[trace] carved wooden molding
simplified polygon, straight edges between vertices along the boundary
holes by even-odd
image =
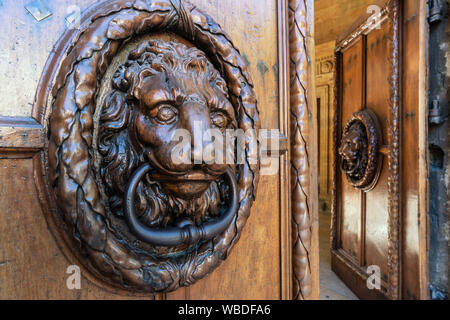
[[[3,152],[6,150],[12,150],[33,151],[37,152],[44,146],[43,132],[43,127],[37,121],[32,118],[10,117],[0,117],[0,151]]]
[[[401,144],[400,137],[400,124],[401,120],[400,93],[401,88],[400,77],[400,22],[400,0],[391,0],[388,5],[389,10],[388,14],[388,18],[391,22],[391,30],[388,45],[390,54],[391,72],[388,79],[390,90],[390,98],[387,102],[390,110],[390,116],[388,122],[388,151],[389,149],[388,164],[389,176],[388,180],[389,202],[389,227],[388,231],[389,239],[388,259],[389,277],[389,294],[392,299],[400,299],[401,295],[401,243],[402,239],[401,216],[401,196],[400,173],[400,148]]]
[[[186,59],[181,65],[200,75],[189,79],[202,79],[202,72],[211,72],[208,77],[214,88],[206,88],[197,95],[173,89],[173,104],[194,104],[201,108],[208,106],[198,97],[211,92],[218,97],[212,101],[223,103],[218,107],[235,113],[228,122],[223,118],[210,120],[216,125],[225,122],[244,130],[259,129],[258,111],[252,83],[244,61],[226,33],[208,16],[192,5],[181,0],[135,1],[118,0],[105,2],[92,6],[82,15],[80,30],[69,30],[61,37],[48,61],[40,83],[33,112],[46,127],[48,139],[41,161],[36,163],[36,178],[47,219],[57,238],[63,240],[69,249],[69,256],[74,256],[97,278],[113,287],[132,291],[153,293],[173,291],[180,287],[191,285],[211,272],[225,259],[238,239],[248,217],[255,197],[259,174],[258,142],[246,141],[244,150],[246,161],[228,173],[230,188],[234,185],[233,178],[237,178],[235,195],[236,212],[225,217],[232,219],[225,231],[214,225],[209,234],[208,223],[198,228],[185,220],[176,222],[185,246],[168,250],[138,240],[155,239],[150,235],[154,224],[169,223],[155,216],[157,197],[149,196],[139,187],[141,175],[131,190],[140,200],[137,212],[151,200],[153,205],[143,233],[129,234],[114,206],[125,192],[123,183],[128,183],[134,171],[150,169],[142,166],[147,159],[156,172],[149,171],[152,180],[160,182],[162,190],[152,187],[155,193],[175,192],[178,200],[169,195],[174,207],[183,207],[206,186],[221,199],[221,204],[230,203],[223,194],[227,189],[226,184],[218,180],[213,188],[208,180],[214,170],[222,172],[224,168],[209,168],[209,173],[201,176],[209,182],[197,180],[198,173],[186,173],[185,180],[193,181],[198,189],[193,190],[188,186],[174,189],[170,179],[164,175],[170,162],[170,158],[158,158],[167,144],[155,144],[155,133],[149,134],[150,128],[157,123],[169,124],[178,112],[166,104],[157,103],[149,88],[159,81],[147,83],[145,78],[165,74],[166,84],[177,63],[168,52],[188,52],[177,59]],[[188,49],[183,45],[140,41],[140,46],[128,54],[128,62],[117,68],[112,85],[118,90],[102,98],[103,79],[123,45],[153,31],[170,31],[191,42],[197,49]],[[156,122],[148,123],[148,116],[153,117]],[[130,202],[124,211],[132,210]],[[211,219],[200,214],[199,219]],[[104,99],[105,107],[97,99]],[[153,59],[159,63],[148,63]]]
[[[399,0],[390,0],[381,12],[380,24],[389,19],[391,28],[388,43],[390,55],[389,61],[391,66],[387,79],[390,90],[390,98],[386,103],[390,113],[387,125],[388,129],[387,148],[381,146],[379,152],[387,156],[389,173],[388,183],[389,199],[388,264],[389,271],[388,288],[388,294],[391,299],[399,299],[401,294],[401,267],[400,263],[401,249],[401,203],[400,198],[401,194],[400,175],[400,92],[401,88],[400,77],[400,13],[401,9]],[[373,21],[368,21],[345,39],[338,43],[335,52],[335,111],[333,133],[333,142],[334,156],[333,167],[332,210],[331,241],[333,251],[337,249],[338,223],[337,216],[338,204],[337,193],[338,169],[340,161],[337,151],[339,147],[339,115],[342,102],[339,95],[340,76],[341,72],[340,65],[341,51],[351,45],[359,36],[369,33],[374,27]]]
[[[390,7],[392,7],[392,5],[388,3],[385,7],[383,7],[380,13],[380,19],[375,23],[373,19],[369,19],[364,23],[362,24],[348,36],[340,41],[336,45],[335,52],[341,51],[345,48],[348,47],[363,34],[367,34],[373,30],[373,29],[382,24],[385,20],[389,18]],[[388,1],[391,2],[392,0]]]
[[[313,28],[312,15],[314,5],[312,1],[302,0],[289,0],[290,71],[290,107],[291,169],[292,224],[293,276],[293,299],[308,299],[315,298],[314,282],[318,275],[312,273],[319,269],[312,260],[313,254],[312,250],[317,250],[312,246],[313,236],[313,223],[315,212],[312,205],[318,199],[313,199],[313,194],[312,167],[313,155],[308,152],[312,152],[313,123],[311,117],[313,102],[308,100],[313,82],[311,70],[315,67],[312,60],[313,43],[311,33]]]

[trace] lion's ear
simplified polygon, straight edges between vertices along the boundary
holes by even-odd
[[[140,100],[140,92],[144,82],[145,78],[153,75],[155,73],[151,70],[149,69],[145,69],[140,72],[139,73],[133,82],[134,82],[132,87],[130,91],[131,91],[132,95],[138,100]]]

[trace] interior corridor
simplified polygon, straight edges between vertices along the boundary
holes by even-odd
[[[330,232],[331,214],[327,211],[320,211],[319,218],[319,230],[320,264],[320,300],[359,300],[353,293],[339,278],[331,269],[330,239]]]

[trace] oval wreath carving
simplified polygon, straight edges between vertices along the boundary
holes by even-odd
[[[377,184],[381,171],[383,158],[379,150],[383,143],[381,127],[375,113],[370,108],[362,111],[354,113],[344,128],[341,142],[339,150],[339,154],[341,157],[341,169],[346,176],[348,181],[353,187],[367,192],[372,190]]]
[[[111,224],[108,212],[108,205],[103,201],[99,184],[99,174],[94,162],[96,157],[95,114],[98,107],[96,101],[101,81],[111,62],[122,46],[135,37],[155,32],[172,32],[182,37],[204,52],[226,82],[229,97],[235,112],[238,127],[245,131],[260,128],[256,99],[251,79],[244,61],[228,36],[210,17],[191,4],[180,0],[131,1],[119,0],[100,3],[83,13],[81,27],[77,30],[69,30],[61,38],[48,62],[39,86],[35,108],[47,126],[48,141],[40,169],[47,187],[47,199],[52,210],[50,226],[56,228],[74,255],[96,276],[114,287],[135,291],[153,293],[173,291],[180,287],[190,285],[209,274],[225,259],[238,239],[250,213],[250,208],[255,198],[259,175],[258,142],[245,141],[245,163],[236,167],[238,209],[233,221],[223,233],[182,254],[162,255],[147,252],[129,243]]]

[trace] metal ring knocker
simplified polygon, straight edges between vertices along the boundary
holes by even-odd
[[[135,192],[138,185],[142,178],[153,168],[148,164],[144,164],[136,170],[130,181],[125,194],[125,216],[129,227],[134,235],[139,239],[150,244],[157,246],[174,247],[179,246],[184,244],[191,245],[201,241],[205,241],[210,240],[224,231],[228,228],[236,214],[238,209],[238,195],[236,179],[230,168],[225,174],[229,184],[231,193],[231,204],[226,213],[216,220],[207,222],[202,225],[198,226],[193,223],[184,223],[179,227],[171,227],[163,229],[159,228],[150,228],[142,224],[139,220],[135,212],[134,204],[135,200]]]

